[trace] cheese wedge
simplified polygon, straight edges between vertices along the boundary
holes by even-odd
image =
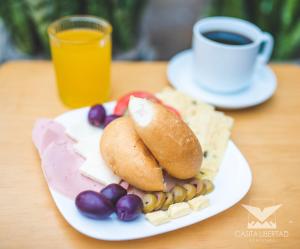
[[[208,199],[203,196],[199,196],[194,198],[193,199],[188,201],[188,203],[190,206],[192,210],[197,211],[205,208],[209,206],[209,199]]]
[[[146,219],[151,223],[156,226],[169,222],[171,220],[169,216],[167,211],[165,211],[159,210],[161,211],[156,211],[151,213],[145,214]]]
[[[190,214],[192,211],[188,203],[186,202],[179,202],[181,203],[177,203],[170,205],[170,206],[167,211],[170,218],[174,219]]]

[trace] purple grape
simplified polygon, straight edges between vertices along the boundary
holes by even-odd
[[[82,214],[90,218],[97,219],[103,219],[109,217],[114,211],[114,207],[110,200],[107,199],[107,198],[100,194],[94,191],[84,191],[77,195],[75,202],[76,207],[77,207]]]
[[[120,116],[115,114],[111,114],[111,115],[106,116],[104,123],[103,127],[104,126],[105,127],[111,122],[116,119],[120,117]]]
[[[143,206],[141,198],[136,195],[132,194],[129,194],[124,196],[119,199],[116,205],[116,210],[117,216],[120,220],[125,221],[130,221],[135,219],[141,214]]]
[[[98,104],[93,106],[92,106],[89,111],[88,116],[88,120],[90,124],[94,126],[99,127],[104,123],[106,117],[106,113],[105,109],[102,105]]]
[[[127,190],[123,188],[123,187],[118,184],[110,184],[103,188],[100,193],[108,199],[115,205],[118,200],[123,196],[127,194]]]

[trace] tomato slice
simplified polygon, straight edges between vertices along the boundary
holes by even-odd
[[[135,92],[131,92],[123,96],[118,100],[113,112],[116,115],[120,115],[120,116],[124,115],[128,107],[130,96],[136,96],[134,97],[144,98],[152,101],[158,103],[162,103],[156,96],[150,93],[141,91],[133,91]]]
[[[116,106],[115,106],[113,114],[121,116],[124,115],[127,110],[130,98],[130,96],[136,96],[134,97],[144,98],[163,105],[169,110],[174,113],[180,118],[181,118],[181,116],[179,112],[174,108],[170,106],[165,104],[160,100],[153,94],[147,92],[139,91],[133,91],[135,92],[131,92],[121,97],[117,102]]]

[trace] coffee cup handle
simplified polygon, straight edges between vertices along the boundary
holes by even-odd
[[[266,32],[263,32],[262,34],[260,43],[265,43],[263,49],[258,56],[258,60],[259,64],[267,64],[272,54],[274,43],[274,42],[273,38],[271,34]]]

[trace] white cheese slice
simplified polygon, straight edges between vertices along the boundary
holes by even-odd
[[[99,138],[100,138],[101,135],[103,130],[101,128],[95,127],[89,124],[88,121],[82,121],[77,123],[71,124],[67,126],[65,131],[66,135],[67,135],[73,139],[78,142],[81,140],[85,140],[88,137],[95,136]]]
[[[199,196],[194,198],[193,199],[188,201],[188,203],[193,210],[196,211],[203,209],[209,206],[209,200],[203,196]]]
[[[86,159],[85,161],[79,169],[81,174],[95,181],[105,185],[112,183],[119,183],[121,179],[116,175],[113,172],[110,167],[106,164],[101,155],[99,146],[102,133],[103,133],[103,129],[91,126],[88,122],[79,122],[81,123],[71,125],[67,127],[65,132],[68,136],[77,141],[73,146],[75,151],[80,155]]]
[[[159,210],[161,211],[157,211],[150,213],[145,214],[146,219],[151,223],[156,226],[166,223],[170,221],[170,217],[168,215],[167,211],[165,211]]]
[[[168,211],[167,211],[170,218],[174,219],[177,218],[190,214],[192,211],[188,203],[186,202],[179,202],[181,203],[176,203],[169,206]]]
[[[79,170],[81,174],[93,180],[102,184],[107,185],[113,183],[119,183],[121,179],[113,173],[111,169],[107,166],[100,155],[96,158],[92,157],[92,156],[87,159],[82,165]]]
[[[85,139],[79,141],[73,145],[75,151],[82,156],[87,159],[90,156],[96,155],[100,155],[100,147],[99,149],[100,140],[101,136],[97,137],[91,136],[90,137],[86,137]]]
[[[81,140],[76,144],[74,146],[75,151],[87,159],[80,168],[80,172],[85,176],[90,178],[102,184],[106,185],[112,183],[119,183],[121,179],[116,175],[113,172],[109,166],[107,166],[101,155],[99,147],[100,138],[96,136],[90,136],[83,140]]]

